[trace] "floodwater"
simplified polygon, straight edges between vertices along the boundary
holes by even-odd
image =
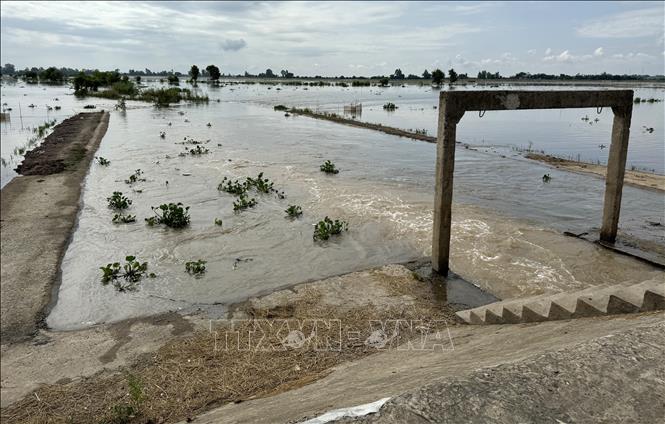
[[[164,109],[145,107],[112,112],[109,128],[97,154],[111,160],[109,168],[93,164],[85,181],[80,218],[62,265],[62,283],[47,325],[57,329],[71,329],[169,310],[221,310],[224,305],[295,283],[429,255],[431,248],[435,145],[329,122],[273,112],[274,103],[307,105],[308,96],[321,96],[320,104],[345,103],[348,92],[338,87],[299,89],[301,93],[269,90],[264,86],[232,86],[213,90],[210,105],[185,105]],[[561,231],[581,232],[600,225],[604,182],[594,177],[564,172],[533,162],[460,148],[456,157],[451,266],[455,272],[502,298],[663,277],[662,272],[630,258],[617,255],[591,244],[562,236]],[[625,186],[620,227],[624,233],[665,246],[665,233],[652,222],[665,224],[662,193]],[[286,199],[256,194],[257,207],[234,214],[232,196],[216,189],[223,178],[255,177],[260,171],[286,193]],[[148,263],[156,278],[143,280],[137,292],[121,293],[100,283],[100,266],[123,259],[128,254]],[[191,207],[191,226],[182,230],[146,226],[142,219],[152,215],[151,206],[177,201]],[[327,243],[312,241],[313,224],[326,216],[348,220],[350,231]],[[134,224],[112,224],[106,198],[114,191],[121,191],[134,201],[128,212],[138,217]],[[185,136],[206,142],[208,155],[180,157]],[[208,271],[199,279],[185,273],[185,261],[206,259]],[[284,211],[289,204],[301,205],[305,214],[297,220],[286,219]],[[321,173],[318,166],[329,158],[342,171],[333,176]],[[123,181],[139,167],[147,180],[130,186]],[[544,172],[553,176],[550,184],[541,181]],[[221,227],[214,224],[215,217],[224,220]],[[417,124],[399,126],[415,129]]]

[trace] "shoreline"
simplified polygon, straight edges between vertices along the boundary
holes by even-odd
[[[304,108],[294,108],[286,108],[286,112],[307,117],[328,121],[359,128],[364,128],[402,137],[433,143],[437,142],[436,137],[430,136],[379,124],[368,123],[346,118],[334,113],[320,113]],[[605,178],[607,169],[606,165],[599,165],[559,158],[555,156],[530,152],[523,156],[527,159],[547,164],[561,170]],[[665,176],[626,169],[625,174],[624,184],[653,191],[665,192]],[[459,141],[458,144],[465,144]]]
[[[561,170],[595,176],[605,179],[607,168],[605,165],[592,164],[564,159],[549,155],[530,152],[524,155],[525,158],[547,164]],[[626,185],[659,192],[665,192],[665,176],[638,171],[629,170],[625,170],[624,183]]]
[[[80,113],[59,123],[40,146],[27,153],[24,162],[18,167],[25,175],[16,177],[1,189],[2,240],[1,253],[1,315],[0,338],[3,345],[28,340],[37,333],[53,300],[54,293],[59,283],[60,265],[73,231],[80,208],[80,195],[85,177],[99,145],[108,127],[110,113],[102,111],[91,113]]]

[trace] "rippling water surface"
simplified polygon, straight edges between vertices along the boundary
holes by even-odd
[[[331,110],[356,95],[338,87],[317,89],[317,95],[285,86],[279,93],[261,86],[235,86],[212,90],[210,105],[186,105],[162,109],[142,105],[124,112],[112,111],[109,129],[97,153],[111,160],[109,168],[93,164],[86,179],[79,223],[62,264],[62,285],[47,324],[57,329],[69,329],[174,309],[210,309],[291,284],[383,264],[419,258],[430,253],[434,180],[435,145],[346,126],[272,111],[274,103],[317,105]],[[638,281],[663,275],[649,266],[559,234],[562,230],[583,231],[600,224],[604,184],[601,179],[555,170],[538,163],[458,148],[456,160],[452,252],[452,270],[503,298],[625,281]],[[665,234],[653,222],[665,223],[662,193],[625,187],[620,227],[624,232],[665,246]],[[422,108],[402,106],[392,115],[368,105],[361,118],[407,128],[435,128],[424,124],[437,115],[431,107],[437,96],[419,87],[398,89]],[[216,189],[222,179],[255,176],[261,171],[288,195],[285,199],[257,194],[258,206],[241,213],[233,213],[233,197]],[[101,284],[99,266],[122,260],[128,254],[147,262],[157,278],[144,280],[136,293],[121,293]],[[152,215],[151,206],[178,201],[191,207],[191,227],[181,230],[146,226],[142,219]],[[324,244],[312,241],[312,225],[325,216],[348,220],[349,232]],[[137,215],[138,223],[113,225],[106,199],[113,191],[121,191],[134,201],[128,212]],[[205,141],[209,155],[180,157],[185,136]],[[185,274],[184,262],[201,258],[208,261],[208,272],[200,279]],[[284,209],[290,204],[300,204],[305,212],[299,220],[286,219]],[[318,166],[328,158],[342,171],[333,177],[320,172]],[[129,186],[123,181],[139,167],[147,181]],[[512,131],[512,138],[525,141],[534,122],[524,122],[525,131]],[[555,121],[570,121],[571,128],[578,126],[578,113],[568,116],[557,113]],[[469,117],[469,131],[476,127],[473,121],[494,125],[489,112],[482,121]],[[509,126],[497,117],[495,124],[509,134]],[[540,180],[544,172],[552,175],[549,185]],[[214,224],[215,217],[224,220],[221,227]],[[113,104],[88,101],[108,108]],[[599,124],[589,131],[605,131]]]

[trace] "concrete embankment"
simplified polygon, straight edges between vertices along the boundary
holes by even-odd
[[[0,337],[3,344],[24,340],[32,336],[40,326],[52,297],[52,293],[58,282],[60,263],[76,222],[82,183],[96,151],[108,127],[109,113],[103,112],[82,113],[67,119],[55,127],[53,131],[40,146],[27,153],[24,161],[17,170],[23,175],[13,179],[1,190],[1,316]]]

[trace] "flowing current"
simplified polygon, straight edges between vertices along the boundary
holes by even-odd
[[[62,264],[62,284],[47,324],[55,329],[71,329],[169,310],[212,309],[281,287],[379,265],[410,260],[430,255],[436,145],[273,111],[273,104],[302,105],[332,111],[351,100],[363,101],[363,120],[407,128],[423,128],[435,133],[437,94],[421,87],[363,90],[337,87],[268,89],[263,86],[229,86],[209,91],[212,103],[159,109],[144,104],[112,112],[109,129],[97,153],[111,161],[109,168],[93,164],[85,181],[79,222]],[[662,273],[643,263],[561,235],[562,231],[581,232],[600,225],[604,182],[599,178],[560,171],[507,154],[458,149],[456,158],[451,267],[456,273],[503,298],[660,277]],[[502,147],[533,145],[550,153],[557,142],[586,145],[573,153],[601,159],[598,139],[609,144],[611,112],[603,111],[595,127],[579,119],[596,111],[539,111],[532,115],[505,111],[506,121],[488,112],[486,120],[465,117],[459,125],[459,139],[473,144]],[[665,246],[663,194],[625,186],[620,226],[622,232]],[[629,159],[658,171],[663,169],[662,104],[636,106],[633,130],[640,147],[629,152]],[[128,254],[148,263],[156,278],[143,280],[138,292],[122,293],[100,283],[100,265],[123,260]],[[257,207],[238,213],[233,212],[234,197],[216,189],[223,178],[255,177],[262,171],[287,197],[255,194]],[[146,226],[143,219],[152,215],[151,206],[177,201],[191,207],[191,226],[183,230]],[[325,244],[312,241],[313,224],[325,216],[347,220],[350,231]],[[134,201],[128,212],[138,217],[134,224],[112,224],[106,197],[119,190]],[[186,136],[205,142],[210,154],[180,156]],[[184,262],[206,259],[208,271],[199,279],[185,273]],[[300,219],[286,219],[284,211],[289,204],[299,204],[304,212]],[[341,170],[336,176],[319,172],[320,164],[329,159]],[[647,120],[659,135],[659,143],[638,129]],[[128,185],[123,181],[140,168],[146,181]],[[400,106],[393,114],[379,109],[386,98]],[[661,117],[655,120],[650,110],[661,110]],[[552,175],[549,184],[541,181],[544,173]],[[86,99],[108,109],[111,104]],[[663,90],[651,90],[662,97]]]

